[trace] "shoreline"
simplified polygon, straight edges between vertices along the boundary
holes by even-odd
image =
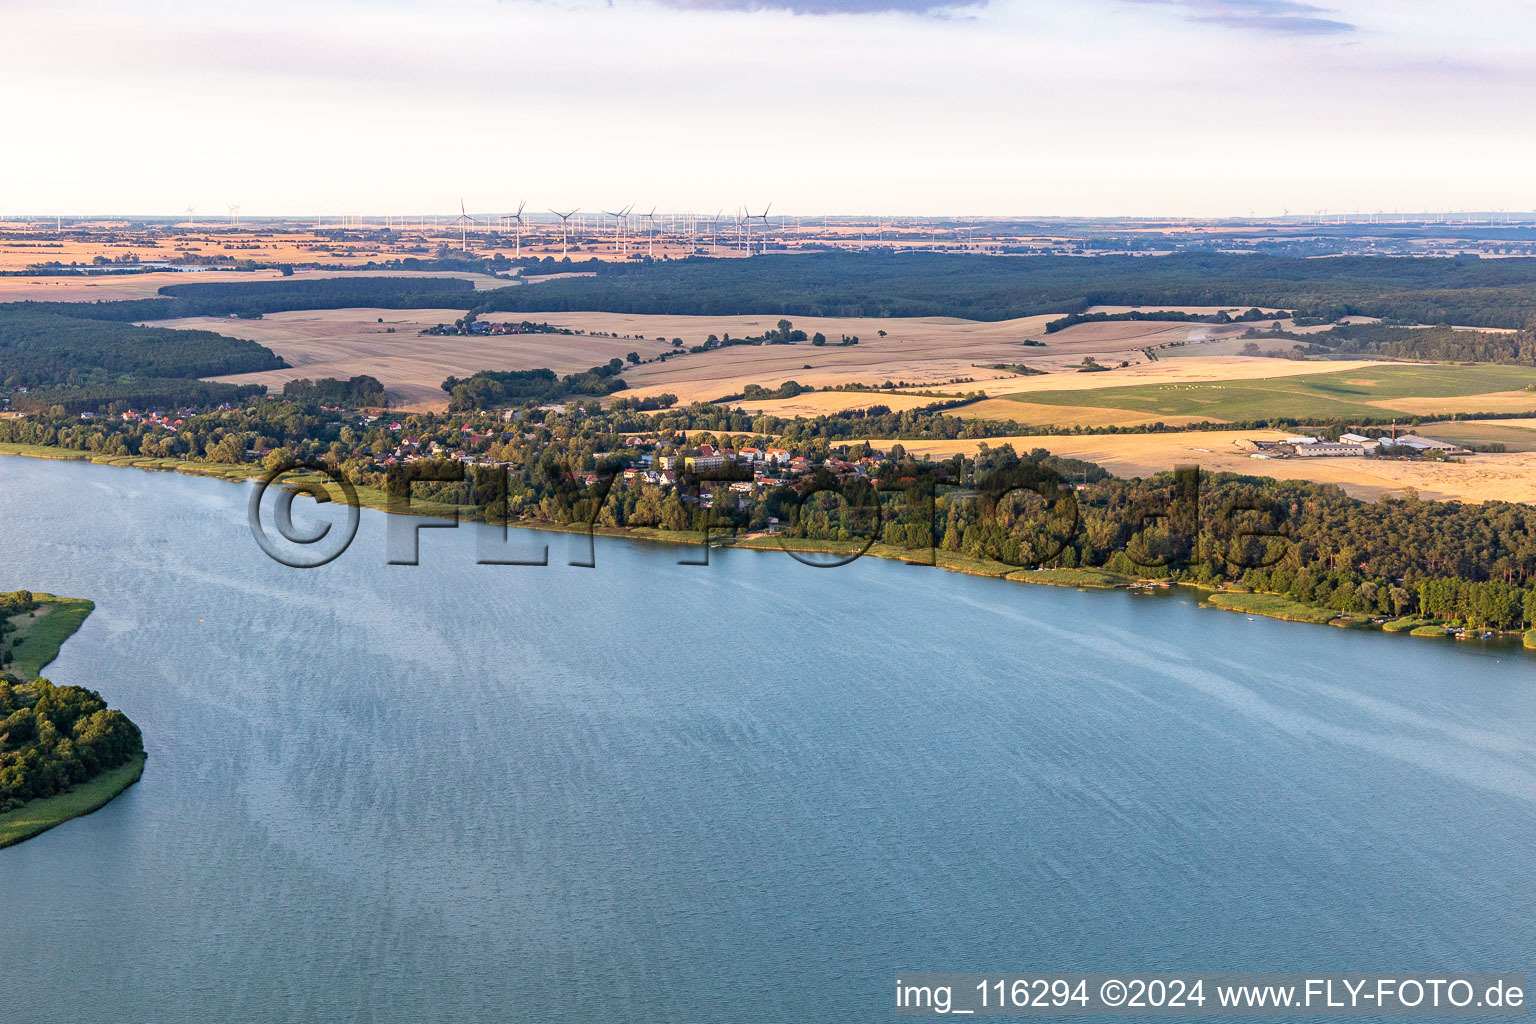
[[[74,819],[100,810],[140,779],[147,759],[147,753],[141,752],[124,764],[105,770],[62,793],[30,800],[11,811],[0,813],[0,850],[16,845]],[[34,592],[34,597],[42,604],[51,606],[43,622],[57,622],[68,630],[61,635],[27,636],[28,640],[47,639],[52,645],[26,651],[28,683],[33,678],[44,678],[41,670],[56,659],[64,643],[75,634],[96,606],[88,599],[63,598],[52,594]]]
[[[98,811],[140,780],[148,754],[139,754],[126,763],[100,773],[93,778],[75,786],[68,792],[33,800],[12,811],[0,815],[0,850],[16,845],[75,819]]]
[[[1198,607],[1286,621],[1441,639],[1486,640],[1479,630],[1475,636],[1385,627],[1404,620],[1353,614],[1293,601],[1283,595],[1208,588],[1193,583],[1125,576],[1096,567],[1027,569],[932,549],[933,560],[913,556],[913,549],[895,548],[873,541],[858,557],[872,557],[1039,586],[1067,587],[1082,590],[1122,590],[1132,594],[1183,587],[1202,592]],[[131,456],[105,456],[45,446],[0,443],[0,455],[83,462],[116,467],[218,479],[240,484],[260,477],[264,470],[253,464],[228,465],[189,462],[177,459]],[[599,536],[700,548],[705,535],[695,531],[667,531],[646,527],[582,527],[556,523],[511,521],[508,527],[556,533]],[[785,542],[781,536],[760,533],[731,535],[709,533],[711,548],[852,555],[860,546],[852,542],[822,541]],[[409,512],[397,512],[387,506],[384,492],[357,486],[358,505],[388,514],[409,514],[431,519],[436,511],[466,522],[488,522],[466,511],[468,507],[414,502]],[[1493,640],[1526,639],[1525,650],[1536,650],[1535,630],[1489,631]]]

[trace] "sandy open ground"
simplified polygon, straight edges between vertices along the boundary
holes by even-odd
[[[408,410],[442,410],[448,399],[440,386],[448,375],[466,377],[480,370],[508,370],[547,367],[561,374],[584,370],[637,349],[644,355],[655,355],[663,346],[631,340],[543,334],[485,337],[419,336],[420,329],[461,317],[463,310],[352,309],[274,313],[256,321],[200,317],[155,322],[157,326],[206,329],[259,342],[286,360],[292,368],[211,378],[236,383],[261,383],[278,392],[288,379],[372,375],[384,383],[393,407]]]
[[[1021,452],[1041,447],[1055,454],[1095,462],[1119,477],[1144,477],[1182,465],[1196,465],[1205,470],[1337,484],[1354,497],[1370,500],[1403,494],[1410,486],[1426,499],[1478,502],[1493,500],[1536,503],[1536,452],[1474,455],[1458,463],[1422,462],[1355,458],[1257,459],[1235,447],[1238,439],[1277,440],[1286,435],[1275,431],[1198,431],[1135,435],[1027,436],[947,441],[900,441],[908,452],[943,457],[958,453],[972,454],[984,443],[994,448],[1008,442]],[[873,441],[875,448],[888,448],[892,441]]]

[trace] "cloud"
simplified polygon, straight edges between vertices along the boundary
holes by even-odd
[[[666,6],[682,9],[742,12],[765,10],[779,10],[802,15],[870,14],[902,13],[932,16],[943,16],[958,9],[985,6],[988,0],[658,0]]]
[[[1356,25],[1327,16],[1337,12],[1298,0],[1125,0],[1128,2],[1177,8],[1190,21],[1227,27],[1288,35],[1334,35],[1356,31]]]

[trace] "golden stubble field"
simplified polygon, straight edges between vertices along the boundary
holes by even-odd
[[[1287,435],[1274,430],[1196,431],[1147,434],[1000,437],[981,440],[929,441],[900,441],[908,452],[941,458],[956,454],[974,454],[983,443],[995,448],[1009,442],[1020,452],[1043,448],[1057,455],[1092,461],[1120,477],[1146,477],[1184,464],[1210,471],[1337,484],[1349,495],[1368,500],[1401,495],[1410,487],[1425,499],[1480,502],[1493,500],[1536,503],[1536,451],[1472,455],[1459,462],[1424,462],[1358,458],[1258,459],[1236,447],[1238,440],[1277,440]],[[875,448],[888,447],[894,441],[874,441]]]
[[[1184,416],[1147,413],[1135,410],[1027,402],[1029,392],[1086,390],[1154,384],[1189,384],[1231,380],[1271,379],[1320,372],[1319,364],[1258,357],[1192,357],[1137,364],[1100,373],[1055,372],[1032,376],[1010,376],[971,384],[933,387],[932,391],[949,394],[983,391],[990,397],[949,410],[949,414],[962,418],[1009,420],[1037,425],[1136,426],[1160,422],[1176,427],[1211,419],[1207,416]],[[738,403],[745,409],[787,416],[824,414],[879,404],[898,410],[929,404],[936,399],[898,391],[875,394],[851,392],[818,392],[785,399]],[[1340,360],[1326,364],[1326,370],[1352,370],[1384,364]]]
[[[1222,379],[1200,375],[1200,369],[1166,369],[1146,358],[1143,349],[1178,341],[1186,348],[1235,336],[1243,327],[1161,322],[1085,324],[1047,335],[1043,328],[1057,313],[995,322],[983,322],[941,317],[907,318],[788,317],[799,330],[827,335],[827,346],[737,346],[641,366],[624,374],[634,396],[674,393],[683,402],[715,399],[741,392],[748,383],[773,388],[789,380],[816,387],[905,381],[926,390],[954,393],[977,391],[998,394],[1031,389],[1044,380],[1090,379],[1083,386],[1107,387],[1111,378],[1138,367],[1144,374],[1136,383],[1176,379]],[[676,316],[582,312],[534,312],[518,315],[573,328],[651,338],[681,338],[686,345],[701,344],[709,335],[756,336],[774,328],[779,316]],[[880,403],[894,407],[925,404],[882,396],[836,393],[792,399],[794,406],[755,402],[747,407],[823,412]],[[1112,373],[1078,374],[1071,372],[1088,356],[1106,365],[1131,364]],[[993,363],[1020,364],[1047,371],[1048,376],[1028,377],[984,367]],[[844,334],[860,338],[858,346],[836,344]],[[1023,344],[1028,340],[1045,341],[1044,346]],[[956,384],[945,383],[963,377],[972,381]],[[1261,360],[1272,367],[1285,361]]]
[[[1140,350],[1148,345],[1210,331],[1210,325],[1151,323],[1088,324],[1044,336],[1048,315],[984,323],[950,318],[792,318],[797,328],[829,337],[829,345],[737,346],[646,363],[625,371],[631,398],[671,393],[685,403],[740,394],[749,383],[772,388],[790,379],[815,387],[904,381],[945,395],[979,391],[995,396],[1054,390],[1258,378],[1316,372],[1316,364],[1254,357],[1187,357],[1148,361]],[[484,337],[420,337],[422,327],[456,318],[463,311],[346,309],[276,313],[256,321],[204,317],[165,321],[163,326],[204,328],[259,341],[291,363],[293,370],[224,378],[278,386],[295,377],[374,375],[403,409],[443,409],[442,379],[487,370],[550,368],[562,374],[636,352],[645,360],[672,351],[671,338],[698,345],[710,335],[753,336],[774,328],[777,316],[696,317],[577,312],[490,313],[484,319],[546,321],[584,334]],[[1160,419],[1176,426],[1191,419],[1104,409],[1030,405],[995,398],[956,411],[956,415],[1033,422],[1139,425]],[[815,392],[790,399],[743,403],[743,408],[786,416],[822,414],[879,404],[900,410],[932,403],[932,395],[856,392]],[[1050,372],[1029,377],[983,367],[990,363],[1021,363]],[[1098,373],[1074,372],[1087,355],[1116,369]],[[858,346],[836,345],[843,335],[860,337]],[[1368,364],[1343,361],[1329,368],[1348,369]],[[1047,346],[1024,345],[1025,340],[1044,337]],[[962,385],[943,383],[958,378],[973,378]]]
[[[418,335],[421,329],[462,317],[463,310],[442,309],[432,310],[345,309],[275,313],[256,321],[200,317],[155,322],[156,326],[205,329],[262,343],[287,361],[292,368],[210,378],[237,383],[261,383],[276,393],[289,379],[333,377],[341,379],[369,373],[383,382],[393,407],[408,411],[445,410],[448,398],[440,386],[448,376],[466,377],[480,370],[511,370],[547,367],[561,374],[579,371],[637,350],[646,357],[663,350],[659,343],[598,337],[532,334],[488,337]]]

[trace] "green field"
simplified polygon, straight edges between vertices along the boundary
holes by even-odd
[[[1206,600],[1207,605],[1221,609],[1287,620],[1322,624],[1340,615],[1337,611],[1298,603],[1283,596],[1270,594],[1224,592],[1211,594]]]
[[[11,617],[18,629],[8,636],[13,649],[14,663],[7,670],[26,681],[40,676],[44,667],[56,657],[63,642],[77,630],[95,606],[91,601],[58,597],[40,593],[33,596],[42,603],[33,616],[25,613]]]
[[[1123,409],[1139,413],[1205,417],[1226,422],[1287,418],[1313,420],[1383,418],[1398,412],[1408,416],[1414,410],[1392,408],[1393,399],[1420,398],[1455,398],[1518,390],[1536,383],[1536,368],[1480,364],[1467,366],[1434,365],[1412,366],[1388,365],[1264,380],[1238,380],[1180,384],[1130,386],[1072,391],[1032,391],[1006,396],[1009,400],[1033,404]],[[1531,408],[1536,411],[1536,393],[1531,394]]]
[[[1434,624],[1433,620],[1410,616],[1392,620],[1383,625],[1383,630],[1389,632],[1408,632],[1419,627]]]
[[[1046,568],[1015,573],[1007,577],[1011,580],[1043,585],[1096,589],[1116,589],[1126,587],[1135,581],[1130,577],[1096,568]]]
[[[141,778],[146,756],[141,754],[127,763],[106,771],[62,794],[30,801],[15,810],[0,815],[0,848],[16,844],[71,819],[99,809]]]

